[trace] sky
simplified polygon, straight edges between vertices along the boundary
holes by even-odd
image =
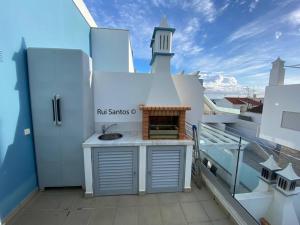
[[[177,74],[182,72],[189,73],[200,71],[203,79],[207,94],[219,97],[226,96],[254,94],[263,95],[264,89],[268,82],[272,62],[278,57],[284,60],[286,65],[300,64],[300,0],[163,0],[84,0],[96,22],[99,27],[122,28],[129,30],[134,56],[134,64],[137,72],[150,72],[151,50],[149,46],[154,27],[158,26],[162,17],[167,16],[170,26],[176,28],[173,38],[173,50],[175,54],[172,60],[172,73]],[[286,67],[285,84],[300,83],[300,69],[294,69]]]

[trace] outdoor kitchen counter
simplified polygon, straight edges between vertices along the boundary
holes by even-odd
[[[96,133],[86,140],[83,144],[84,165],[85,183],[85,196],[94,196],[94,187],[93,164],[94,162],[93,153],[103,149],[103,151],[107,151],[108,148],[115,148],[119,151],[123,151],[120,149],[124,149],[128,150],[128,147],[133,147],[138,150],[138,193],[146,193],[146,180],[147,172],[146,174],[147,162],[147,153],[149,149],[153,148],[153,146],[157,147],[161,146],[163,150],[164,149],[170,149],[169,146],[174,146],[174,149],[184,146],[185,151],[184,156],[183,186],[185,191],[189,191],[191,188],[191,178],[192,156],[193,146],[194,142],[191,140],[142,140],[142,134],[137,132],[122,132],[123,137],[119,139],[111,140],[99,140],[98,138],[100,134]]]
[[[188,139],[186,140],[143,140],[141,135],[140,132],[122,132],[123,137],[118,139],[112,140],[99,140],[98,138],[101,134],[96,133],[86,140],[83,144],[83,148],[88,148],[106,146],[138,146],[159,145],[193,145],[193,141]]]

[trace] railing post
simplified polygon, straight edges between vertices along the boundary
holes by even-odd
[[[241,148],[241,143],[242,139],[240,136],[238,149],[236,152],[234,149],[233,154],[233,159],[232,164],[233,162],[232,171],[232,177],[231,188],[231,192],[234,198],[237,189],[238,189],[240,181],[239,177],[240,171],[240,169],[243,157],[243,151]]]

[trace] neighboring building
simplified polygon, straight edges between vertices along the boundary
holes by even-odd
[[[249,111],[247,110],[254,108],[252,107],[257,107],[261,105],[262,104],[260,100],[252,99],[254,98],[244,97],[226,97],[222,99],[214,99],[215,104],[218,106],[231,108],[240,109],[241,112]]]
[[[121,29],[97,28],[92,28],[91,31],[91,52],[93,60],[93,70],[97,71],[108,72],[127,72],[134,73],[135,71],[133,61],[133,54],[131,46],[130,39],[129,30]]]
[[[269,84],[266,88],[265,94],[264,107],[262,117],[260,133],[259,137],[276,143],[283,146],[300,151],[300,107],[299,100],[297,96],[300,96],[300,84],[286,85],[284,83],[285,70],[284,69],[284,62],[279,57],[273,64],[272,70],[270,76]]]

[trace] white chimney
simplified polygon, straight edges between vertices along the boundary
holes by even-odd
[[[159,27],[155,27],[154,29],[150,46],[152,49],[152,58],[150,64],[152,67],[152,76],[151,87],[149,92],[148,97],[145,103],[147,105],[166,106],[170,106],[181,105],[181,102],[171,75],[170,68],[170,64],[171,58],[175,53],[171,53],[172,45],[172,35],[175,31],[175,28],[170,28],[166,16],[161,21]]]
[[[175,54],[173,53],[172,52],[172,41],[173,33],[175,32],[175,28],[170,28],[166,17],[163,17],[160,23],[159,27],[155,27],[153,33],[151,42],[150,46],[152,49],[152,58],[150,63],[151,67],[151,72],[154,73],[170,73],[170,66],[171,57]]]
[[[273,225],[299,225],[298,217],[296,213],[293,198],[300,192],[296,188],[296,181],[300,179],[300,178],[294,171],[290,162],[284,170],[277,172],[277,184],[274,190],[274,194],[273,201],[270,206],[267,212],[266,218],[269,223]]]
[[[285,73],[284,64],[285,62],[278,57],[272,64],[272,69],[270,73],[269,82],[269,86],[282,85],[284,85],[284,81]]]
[[[277,171],[281,170],[276,161],[274,159],[272,154],[265,162],[260,163],[261,167],[262,166],[260,178],[258,186],[252,191],[255,192],[263,192],[270,191],[272,186],[272,184],[276,183],[277,175]]]

